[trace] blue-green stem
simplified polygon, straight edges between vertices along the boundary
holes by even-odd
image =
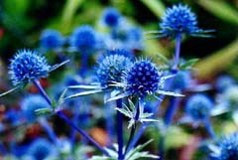
[[[209,118],[204,121],[204,125],[210,137],[213,139],[217,136],[216,135],[214,131],[213,126],[212,126],[210,118]]]
[[[181,34],[177,34],[176,39],[175,38],[176,43],[175,50],[174,61],[172,69],[173,71],[177,71],[178,70],[178,66],[180,58],[181,43],[182,39],[182,35]]]
[[[123,116],[121,112],[117,111],[117,133],[118,149],[118,160],[124,160],[123,147],[124,144],[123,139]],[[120,99],[116,101],[117,107],[118,108],[120,108],[121,110],[122,106],[122,99]]]
[[[180,99],[176,97],[171,97],[170,102],[170,104],[167,109],[165,115],[164,122],[166,126],[169,126],[171,123],[176,112],[179,105]]]
[[[109,156],[108,152],[103,148],[93,139],[85,132],[80,128],[75,125],[71,120],[62,113],[62,111],[57,111],[56,114],[66,122],[66,123],[77,131],[86,139],[90,142],[101,151],[106,155]],[[36,86],[40,93],[45,99],[48,103],[50,105],[53,107],[52,104],[53,104],[51,100],[43,88],[38,80],[33,80],[33,84]]]

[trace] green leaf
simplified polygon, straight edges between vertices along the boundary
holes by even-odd
[[[199,0],[198,3],[199,4],[207,10],[211,12],[214,15],[225,21],[238,25],[238,11],[233,7],[226,2],[222,0]]]
[[[54,112],[53,111],[51,108],[41,108],[36,110],[35,111],[36,115],[40,116],[47,115],[48,115]]]
[[[195,59],[191,59],[182,64],[179,65],[179,67],[181,70],[185,70],[190,69],[200,60],[196,58]]]

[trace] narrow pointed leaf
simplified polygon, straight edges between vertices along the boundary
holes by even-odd
[[[63,63],[53,65],[50,70],[50,72],[55,70],[64,65],[70,62],[70,60],[66,60],[62,62]]]
[[[71,95],[65,98],[66,99],[77,98],[77,97],[89,95],[102,92],[102,90],[93,90],[89,91],[85,91]]]
[[[7,91],[0,94],[0,97],[2,97],[13,92],[18,89],[19,89],[19,86],[16,87],[11,89]]]
[[[114,97],[112,97],[106,100],[106,102],[114,101],[120,99],[127,97],[129,95],[127,93],[123,93],[121,94],[120,94]]]
[[[180,97],[184,97],[184,95],[182,95],[182,94],[169,91],[168,91],[159,90],[155,92],[158,94],[160,94],[170,96]]]

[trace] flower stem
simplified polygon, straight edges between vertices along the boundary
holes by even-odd
[[[177,71],[178,70],[178,66],[180,57],[181,43],[182,38],[181,34],[179,34],[176,36],[176,40],[175,38],[176,42],[175,50],[174,63],[172,69],[173,71]]]
[[[50,106],[52,106],[52,102],[50,98],[45,91],[38,80],[33,80],[33,84],[36,86],[40,93]]]
[[[135,122],[135,125],[133,125],[131,130],[129,139],[127,144],[126,147],[124,155],[124,158],[128,152],[128,150],[129,152],[131,148],[130,147],[131,145],[130,144],[132,143],[133,137],[134,137],[137,126]]]
[[[60,111],[57,111],[56,114],[66,122],[66,123],[77,131],[86,139],[99,149],[103,153],[108,156],[110,156],[106,150],[104,149],[93,139],[85,132],[80,128],[79,128],[69,119]],[[41,85],[38,80],[34,80],[33,82],[36,87],[37,87],[41,94],[45,99],[48,103],[48,104],[52,106],[52,102],[51,100]]]
[[[175,97],[171,97],[170,101],[170,105],[169,105],[165,114],[164,122],[166,126],[169,126],[171,123],[176,112],[180,101],[179,98]]]
[[[62,119],[70,126],[79,132],[81,135],[95,146],[103,153],[108,156],[109,156],[108,152],[103,148],[93,139],[85,132],[80,128],[75,125],[71,120],[62,113],[62,111],[57,111],[56,114]]]
[[[122,112],[121,114],[118,110],[117,112],[117,133],[118,149],[118,160],[124,160],[123,149],[123,117]],[[120,99],[116,101],[117,105],[117,108],[120,108],[118,109],[122,108],[122,99]]]
[[[216,136],[216,135],[214,131],[213,127],[211,123],[211,121],[212,120],[209,119],[205,120],[204,124],[207,131],[210,136],[210,137],[214,139]]]
[[[41,118],[40,117],[39,122],[43,128],[44,128],[47,133],[49,137],[53,142],[55,145],[58,145],[58,141],[57,137],[54,132],[53,130],[45,118]]]

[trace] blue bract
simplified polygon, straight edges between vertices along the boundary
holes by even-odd
[[[107,26],[112,27],[117,27],[119,23],[121,16],[121,14],[114,8],[107,8],[103,13],[103,18],[102,16],[103,21]]]
[[[46,140],[47,139],[40,138],[36,140],[31,144],[31,145],[28,152],[28,155],[33,156],[31,157],[35,160],[41,160],[45,159],[52,154],[52,147],[51,143]]]
[[[162,22],[160,23],[161,31],[162,36],[169,37],[174,37],[178,35],[179,34],[195,34],[201,31],[198,27],[197,24],[197,19],[196,15],[192,12],[191,13],[191,9],[186,5],[178,4],[180,5],[174,5],[173,7],[169,8],[166,10],[164,15],[162,18]]]
[[[161,75],[155,64],[148,60],[140,60],[134,63],[134,64],[127,73],[126,80],[127,88],[126,86],[126,91],[131,95],[136,95],[140,97],[145,97],[146,95],[155,93],[159,88],[159,86]]]
[[[62,47],[64,39],[63,38],[60,32],[56,31],[57,30],[48,29],[46,30],[44,30],[41,35],[40,40],[40,44],[42,48],[47,49],[56,49]]]
[[[113,50],[107,52],[107,56],[104,57],[99,63],[98,69],[97,70],[97,74],[98,80],[102,86],[106,87],[107,86],[113,83],[122,82],[123,78],[124,74],[125,76],[125,71],[132,66],[132,62],[130,58],[127,57],[130,56],[130,53],[124,50]]]
[[[189,99],[186,105],[186,113],[190,116],[195,120],[205,120],[210,117],[210,112],[213,106],[213,104],[210,99],[206,96],[201,94],[197,94],[189,98]]]
[[[13,85],[25,84],[31,81],[31,80],[38,79],[43,77],[47,77],[51,67],[48,64],[46,59],[42,56],[33,51],[29,50],[21,50],[17,52],[17,53],[11,61],[9,73],[10,74],[10,78],[12,81]]]
[[[28,121],[33,122],[37,119],[37,117],[36,113],[35,113],[37,109],[50,108],[49,104],[47,102],[42,96],[38,95],[32,95],[25,97],[22,102],[21,105],[23,111],[25,116]]]
[[[70,39],[70,43],[72,47],[76,48],[77,50],[83,54],[87,54],[90,53],[96,49],[97,41],[96,33],[92,27],[87,25],[85,25],[78,28],[76,28],[72,35]]]

